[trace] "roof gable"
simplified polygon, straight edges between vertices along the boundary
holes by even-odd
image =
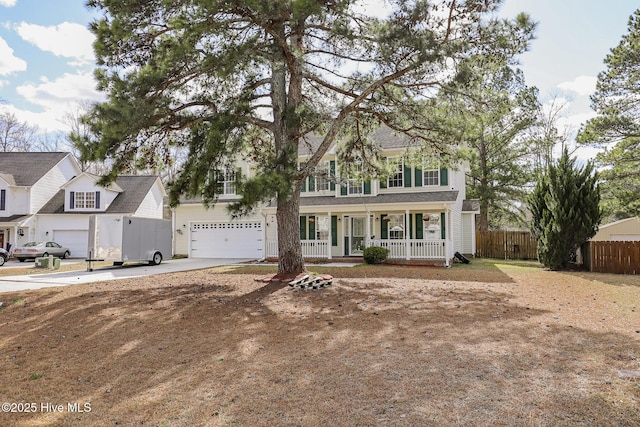
[[[121,190],[105,211],[82,211],[72,213],[115,213],[122,214],[134,213],[142,203],[145,198],[159,179],[157,176],[119,176],[115,182]],[[65,198],[65,190],[61,189],[37,214],[58,214],[71,213],[64,210]]]
[[[0,155],[0,174],[3,174],[3,178],[8,175],[13,177],[13,185],[20,186],[32,186],[67,156],[74,159],[69,153],[59,152],[2,152]]]

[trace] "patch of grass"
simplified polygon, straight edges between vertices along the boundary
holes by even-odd
[[[14,305],[23,305],[25,301],[23,297],[18,297],[13,300],[11,304]]]
[[[41,373],[34,373],[28,378],[31,380],[37,380],[43,377],[45,375]]]
[[[21,359],[17,361],[16,364],[20,366],[24,365],[26,363],[26,359]]]

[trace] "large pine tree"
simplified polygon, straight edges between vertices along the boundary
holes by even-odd
[[[623,36],[620,42],[605,59],[606,70],[599,74],[596,91],[591,98],[591,106],[598,113],[596,117],[588,121],[578,134],[577,140],[582,143],[604,146],[605,150],[597,159],[600,165],[604,166],[601,176],[603,180],[603,198],[606,211],[615,218],[624,218],[640,214],[640,8],[628,19],[628,33]]]
[[[600,201],[600,193],[596,175],[592,162],[581,168],[575,165],[575,158],[570,157],[566,146],[561,157],[556,164],[549,164],[545,174],[540,177],[529,199],[529,205],[532,215],[531,231],[537,239],[539,261],[551,270],[560,270],[566,268],[577,248],[594,235],[597,231],[602,215],[599,205]]]
[[[96,106],[87,118],[95,137],[76,140],[86,159],[109,159],[113,167],[105,182],[127,168],[161,167],[171,160],[171,147],[187,147],[189,155],[178,177],[170,185],[171,202],[176,203],[181,194],[203,198],[206,203],[215,203],[217,186],[210,172],[240,155],[256,160],[257,174],[239,185],[243,200],[234,205],[234,212],[240,215],[258,204],[275,198],[277,205],[277,225],[280,275],[292,275],[305,270],[298,233],[300,187],[333,143],[341,144],[339,163],[347,169],[354,158],[366,158],[364,174],[376,173],[375,148],[368,136],[381,123],[417,139],[429,125],[420,105],[443,83],[453,78],[453,66],[471,55],[493,55],[510,58],[526,49],[535,27],[525,14],[512,21],[494,17],[501,0],[392,0],[385,2],[392,10],[381,19],[366,13],[376,9],[376,3],[345,0],[148,0],[129,2],[110,0],[88,0],[87,5],[98,10],[103,17],[92,24],[99,68],[96,74],[100,89],[108,93],[108,101]],[[298,148],[312,132],[323,138],[303,167],[297,165]]]

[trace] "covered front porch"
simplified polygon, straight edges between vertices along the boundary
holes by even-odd
[[[306,259],[321,260],[343,259],[350,257],[362,257],[364,249],[371,246],[380,246],[389,250],[388,259],[399,261],[430,261],[435,264],[448,265],[453,258],[455,250],[452,236],[452,201],[441,201],[425,203],[385,204],[362,203],[358,205],[306,206],[302,198],[300,213],[300,237],[303,255]],[[266,211],[266,231],[265,258],[278,258],[275,212]]]

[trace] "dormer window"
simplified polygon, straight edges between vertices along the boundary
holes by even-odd
[[[100,209],[100,192],[77,192],[70,192],[70,209],[85,209],[89,210],[96,209]]]

